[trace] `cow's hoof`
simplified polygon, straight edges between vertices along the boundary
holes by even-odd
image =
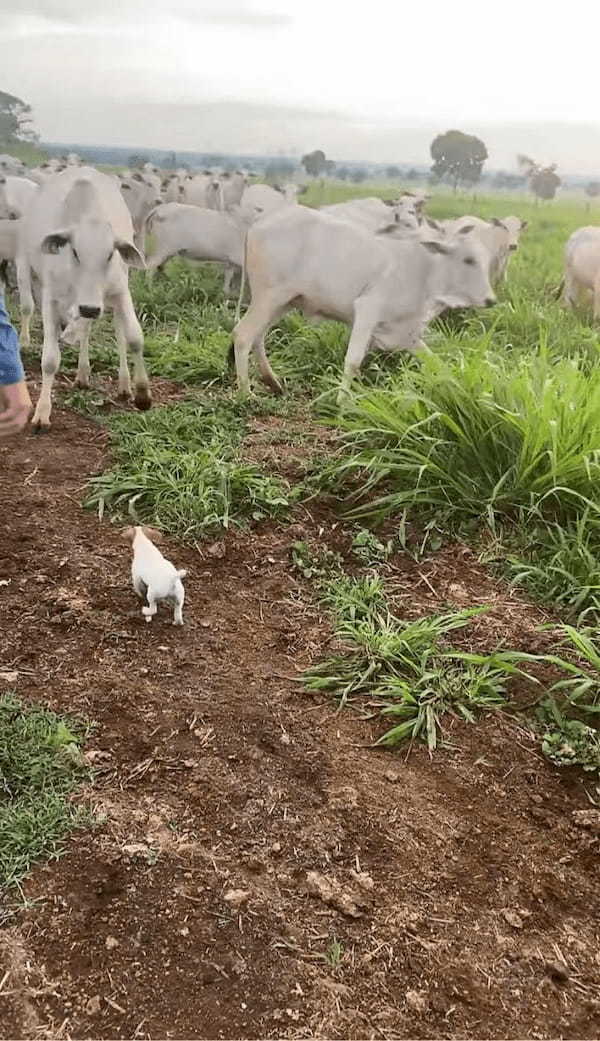
[[[50,432],[50,422],[43,423],[39,420],[33,419],[31,425],[33,433],[37,435],[42,434],[46,434]]]
[[[75,386],[80,389],[89,390],[90,388],[90,379],[81,378],[83,379],[76,378],[75,382]]]
[[[119,391],[116,397],[118,401],[125,403],[131,402],[131,393],[127,391]]]
[[[134,400],[135,405],[139,410],[144,411],[149,410],[152,405],[152,399],[150,394],[145,390],[140,390],[136,392]]]

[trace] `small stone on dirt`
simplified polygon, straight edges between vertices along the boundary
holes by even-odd
[[[230,889],[225,892],[223,899],[233,907],[237,909],[246,904],[251,894],[249,890],[237,889]]]
[[[350,875],[359,886],[365,890],[371,892],[374,888],[375,884],[371,876],[366,872],[361,872],[350,869]]]
[[[386,780],[387,780],[391,783],[396,783],[399,781],[400,777],[399,773],[394,770],[390,769],[385,772],[384,776]]]
[[[357,918],[361,916],[361,912],[358,907],[355,899],[348,892],[344,891],[336,880],[329,880],[316,871],[309,871],[306,879],[308,891],[311,895],[315,896],[323,902],[350,917]]]
[[[520,914],[515,911],[508,908],[504,908],[501,913],[507,923],[516,929],[521,929],[523,926],[523,920]]]
[[[427,1011],[429,1006],[427,994],[425,991],[411,990],[407,991],[405,996],[407,1005],[414,1011],[419,1013],[423,1013]]]
[[[85,1009],[87,1015],[91,1016],[98,1015],[101,1009],[101,1000],[99,995],[95,995],[94,997],[90,998],[86,1004]]]
[[[569,973],[567,968],[562,962],[550,960],[545,962],[544,968],[549,977],[557,982],[564,983],[569,979]]]
[[[225,543],[221,541],[213,543],[206,548],[206,553],[211,557],[220,559],[224,557],[226,553]]]
[[[600,811],[595,809],[574,810],[572,816],[576,826],[589,831],[596,835],[600,834]]]
[[[0,680],[1,680],[7,683],[16,683],[19,675],[17,671],[7,671],[5,672],[0,672]]]
[[[114,936],[110,935],[106,937],[105,946],[107,950],[112,950],[119,947],[119,942]]]

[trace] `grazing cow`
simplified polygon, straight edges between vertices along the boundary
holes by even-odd
[[[16,261],[18,249],[20,225],[20,221],[16,220],[0,219],[0,285],[9,286],[9,264],[13,265]]]
[[[528,222],[514,216],[510,216],[503,219],[491,218],[489,222],[477,217],[469,216],[464,216],[455,220],[443,222],[448,234],[454,234],[466,225],[474,226],[474,233],[479,238],[489,257],[489,272],[490,280],[494,285],[506,278],[507,267],[510,253],[517,250],[521,232],[526,228]]]
[[[264,338],[269,328],[287,310],[298,307],[304,314],[341,320],[352,326],[340,396],[348,389],[371,343],[386,350],[405,349],[418,352],[424,327],[431,315],[447,307],[487,306],[496,302],[487,275],[487,258],[481,245],[472,234],[459,234],[451,241],[398,240],[384,233],[380,235],[307,207],[291,206],[276,211],[253,224],[247,234],[246,267],[252,295],[251,306],[234,330],[234,347],[239,391],[249,392],[248,367],[249,351],[254,350],[263,381],[279,394],[281,387],[266,358]]]
[[[8,176],[0,175],[0,219],[17,220],[26,213],[38,191],[38,186],[32,181],[24,177]]]
[[[224,291],[229,294],[232,279],[236,269],[241,269],[243,263],[245,235],[247,227],[236,213],[225,213],[209,209],[173,203],[166,203],[157,207],[150,215],[147,222],[147,229],[153,238],[153,252],[147,259],[147,269],[152,270],[159,268],[170,258],[177,255],[196,261],[218,261],[226,264]]]
[[[265,184],[253,184],[244,189],[240,203],[240,209],[244,219],[249,223],[265,214],[271,213],[285,205],[295,204],[300,190],[297,185],[287,185],[283,188],[275,188]]]
[[[565,271],[563,291],[563,302],[572,309],[579,303],[581,297],[591,295],[594,319],[600,319],[600,226],[585,226],[575,231],[567,241],[565,252]]]
[[[167,202],[182,202],[184,194],[184,182],[188,175],[186,171],[176,171],[168,176],[163,182],[162,191],[162,201]]]
[[[89,167],[72,167],[50,179],[40,188],[22,223],[17,266],[20,300],[23,319],[22,338],[26,345],[29,341],[29,326],[34,304],[31,289],[31,270],[39,277],[42,288],[42,312],[44,335],[42,362],[42,390],[33,419],[34,426],[48,429],[50,422],[52,385],[60,362],[58,337],[61,325],[69,321],[70,336],[79,340],[78,384],[89,386],[90,372],[88,349],[91,320],[100,316],[106,306],[112,309],[119,352],[119,394],[124,397],[130,397],[131,387],[127,357],[127,346],[132,351],[134,364],[135,404],[144,410],[151,405],[148,380],[143,358],[143,334],[134,310],[128,285],[128,266],[144,267],[144,261],[133,242],[133,228],[130,215],[115,179]]]
[[[120,179],[120,187],[123,197],[131,215],[134,229],[134,242],[139,252],[144,252],[145,225],[147,218],[152,210],[162,202],[162,198],[154,183],[147,176],[137,172],[130,176]]]
[[[248,176],[239,170],[232,174],[226,172],[221,175],[221,184],[222,206],[223,210],[228,210],[232,207],[240,204],[243,193],[248,184]]]
[[[8,154],[0,154],[0,173],[5,175],[16,176],[25,176],[26,168],[22,161]]]
[[[419,208],[412,197],[405,196],[398,200],[384,200],[374,197],[359,198],[320,207],[321,212],[327,213],[334,217],[347,221],[376,233],[388,227],[394,221],[403,232],[409,234],[417,231],[421,222],[421,217]]]
[[[183,182],[183,195],[179,201],[187,205],[193,205],[205,208],[217,210],[222,209],[221,183],[218,176],[207,170],[200,174],[188,175]]]

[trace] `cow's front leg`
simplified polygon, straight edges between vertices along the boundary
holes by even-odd
[[[113,298],[110,302],[114,312],[115,333],[119,349],[119,397],[130,398],[132,393],[127,354],[127,348],[131,351],[133,358],[134,401],[137,407],[142,410],[150,409],[152,403],[148,378],[143,355],[143,333],[135,313],[129,291]]]
[[[42,308],[43,330],[44,336],[42,354],[42,388],[32,421],[32,426],[40,430],[47,430],[50,425],[50,419],[52,404],[52,390],[55,377],[60,365],[60,351],[58,338],[60,326],[60,320],[57,302],[52,299],[51,292],[48,287],[44,287],[42,293]]]
[[[370,341],[377,323],[377,317],[376,312],[371,302],[358,300],[355,305],[354,314],[354,321],[344,363],[344,369],[340,389],[338,393],[337,403],[341,408],[347,399],[351,385],[361,365],[368,350]]]
[[[90,387],[91,371],[89,356],[89,342],[92,323],[92,319],[80,319],[80,324],[78,330],[79,347],[78,364],[76,379],[76,383],[79,387],[86,388]]]

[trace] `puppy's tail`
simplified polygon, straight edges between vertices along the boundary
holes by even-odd
[[[187,570],[185,569],[181,569],[177,571],[177,575],[179,579],[184,579],[187,575]]]

